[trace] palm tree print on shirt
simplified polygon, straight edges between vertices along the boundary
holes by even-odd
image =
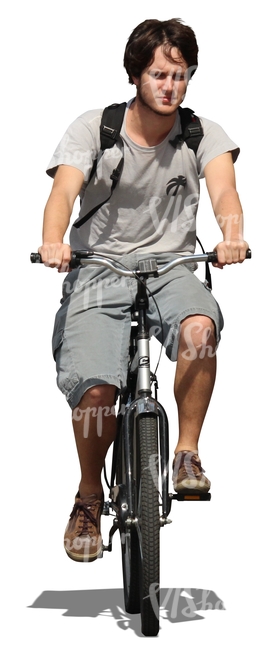
[[[168,194],[171,192],[173,196],[176,196],[178,191],[179,187],[185,187],[185,186],[187,182],[186,178],[182,175],[178,175],[177,177],[173,178],[167,183],[167,187],[166,192]]]

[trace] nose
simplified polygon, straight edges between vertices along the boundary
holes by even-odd
[[[163,88],[165,92],[167,91],[172,92],[173,88],[174,81],[172,75],[167,75],[164,81]]]

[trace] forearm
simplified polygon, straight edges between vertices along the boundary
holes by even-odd
[[[67,197],[61,192],[53,188],[45,208],[44,214],[43,231],[43,244],[50,243],[63,242],[63,239],[69,225],[71,215],[73,207]]]
[[[56,267],[61,271],[67,271],[69,268],[69,263],[71,259],[71,247],[67,244],[63,243],[63,239],[68,227],[76,198],[79,194],[83,183],[84,177],[83,172],[75,168],[61,164],[56,173],[51,193],[47,202],[44,213],[43,232],[43,245],[38,249],[44,263],[49,266]]]
[[[216,204],[213,206],[216,219],[219,226],[222,232],[224,241],[243,240],[243,211],[237,191],[233,188],[229,188],[223,192],[219,197]]]
[[[213,209],[215,216],[223,235],[223,240],[215,246],[218,258],[218,262],[213,265],[221,268],[226,264],[241,262],[245,259],[248,244],[244,241],[243,234],[243,212],[239,197],[236,188],[235,174],[231,154],[232,153],[228,152],[217,157],[208,163],[205,168],[205,177]]]

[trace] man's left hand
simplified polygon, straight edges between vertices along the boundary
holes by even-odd
[[[214,266],[221,269],[228,264],[241,263],[245,260],[247,250],[250,248],[247,242],[241,239],[237,240],[225,240],[216,245],[214,249],[217,252],[218,262],[213,263],[213,267]]]

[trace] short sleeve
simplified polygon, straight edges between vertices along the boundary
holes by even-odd
[[[204,170],[207,163],[223,153],[230,152],[232,153],[233,162],[235,162],[239,154],[240,150],[237,144],[231,140],[221,126],[214,122],[200,117],[204,132],[204,135],[199,145],[197,152],[197,163],[199,178],[204,178]]]
[[[100,149],[100,136],[99,129],[102,113],[102,109],[87,111],[72,122],[64,134],[55,151],[47,167],[46,171],[49,176],[53,178],[59,165],[68,165],[76,168],[83,172],[84,176],[84,182],[88,182],[93,163],[97,156]]]

